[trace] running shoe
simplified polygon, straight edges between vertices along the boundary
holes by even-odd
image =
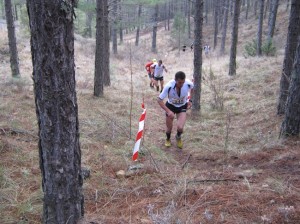
[[[181,149],[183,148],[183,143],[181,137],[178,137],[176,134],[176,137],[177,147]]]
[[[166,147],[170,147],[171,146],[171,142],[169,138],[169,140],[167,139],[166,138],[165,145]]]

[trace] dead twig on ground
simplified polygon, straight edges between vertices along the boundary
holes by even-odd
[[[187,182],[187,184],[194,183],[198,183],[213,182],[237,182],[242,180],[236,179],[204,179],[202,180],[191,180]]]
[[[0,128],[0,135],[15,135],[19,134],[24,135],[29,135],[37,139],[38,137],[38,136],[31,133],[25,130],[15,129],[10,128],[6,127],[8,128]]]
[[[152,161],[153,161],[154,166],[156,170],[156,171],[160,173],[160,169],[158,168],[157,164],[152,155],[150,151],[150,150],[147,149],[147,147],[144,147],[148,152]]]
[[[188,162],[191,156],[191,154],[189,154],[187,158],[183,164],[182,164],[181,168],[184,169],[184,168]]]

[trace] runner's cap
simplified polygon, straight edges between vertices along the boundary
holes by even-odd
[[[154,63],[158,61],[155,59],[152,60],[153,64]]]

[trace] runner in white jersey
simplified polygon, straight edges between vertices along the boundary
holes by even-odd
[[[160,81],[161,88],[161,92],[164,87],[163,73],[164,69],[166,73],[167,71],[166,66],[162,64],[162,60],[159,60],[158,63],[155,63],[151,65],[151,68],[153,72],[154,84],[156,86],[156,90],[159,91],[158,81]]]
[[[186,77],[184,72],[180,71],[175,74],[175,79],[168,82],[161,93],[158,98],[158,102],[162,109],[164,109],[166,113],[166,135],[167,137],[165,143],[165,147],[170,147],[171,143],[170,139],[173,125],[173,121],[176,113],[177,119],[177,130],[176,139],[178,148],[182,148],[183,144],[181,138],[181,134],[183,133],[183,129],[186,121],[186,110],[192,106],[192,101],[187,99],[190,92],[190,98],[192,98],[194,84],[190,81],[185,79]],[[167,97],[169,98],[165,104],[163,100]]]

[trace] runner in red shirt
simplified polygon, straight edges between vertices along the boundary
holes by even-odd
[[[154,88],[154,81],[153,72],[151,70],[151,66],[152,64],[157,62],[156,59],[153,59],[153,60],[145,65],[145,68],[147,72],[148,76],[150,80],[150,87],[153,88]]]

